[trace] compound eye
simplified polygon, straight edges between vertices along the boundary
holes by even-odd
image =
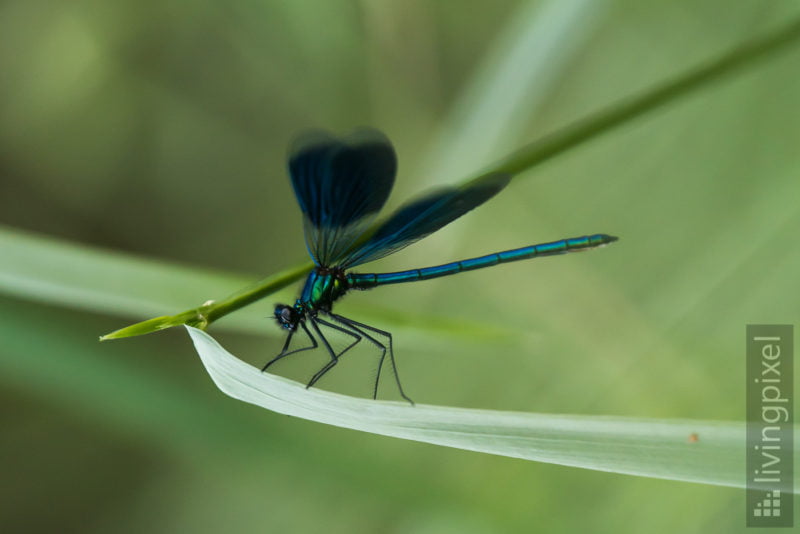
[[[296,325],[296,314],[294,310],[289,306],[285,305],[277,305],[274,314],[279,324],[285,328],[289,329],[293,329]]]

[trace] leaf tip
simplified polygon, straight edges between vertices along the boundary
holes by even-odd
[[[184,318],[176,316],[161,316],[127,326],[99,337],[100,342],[129,337],[139,336],[173,327],[184,323]]]

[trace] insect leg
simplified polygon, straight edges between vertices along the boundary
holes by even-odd
[[[338,363],[338,358],[361,341],[362,337],[351,331],[316,317],[318,318],[311,318],[311,326],[321,338],[332,359],[320,369],[310,380],[306,387],[310,388],[326,373],[334,366]],[[338,354],[334,351],[325,337],[317,325],[319,323],[344,333],[356,339]]]
[[[336,330],[344,333],[356,339],[349,345],[344,349],[337,354],[336,359],[340,358],[341,356],[352,348],[362,340],[362,337],[356,333],[352,331],[317,317],[316,322],[323,325]]]
[[[318,344],[315,338],[309,331],[304,322],[299,323],[312,343],[312,345],[310,346],[300,348],[289,351],[287,351],[292,338],[295,332],[294,330],[290,331],[288,335],[285,343],[281,352],[261,368],[263,373],[266,369],[279,360],[292,354],[307,350],[312,350],[317,348]]]
[[[383,336],[388,339],[388,351],[393,372],[398,389],[402,397],[412,405],[414,405],[413,400],[405,394],[401,384],[393,352],[393,341],[391,333],[351,319],[335,314],[329,314],[333,319],[353,329],[365,337],[382,350],[382,352],[378,367],[374,390],[374,394],[373,398],[377,398],[377,391],[381,371],[387,350],[386,346],[362,330],[365,329]]]

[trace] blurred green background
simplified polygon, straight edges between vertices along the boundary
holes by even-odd
[[[800,15],[795,1],[422,1],[347,1],[117,2],[17,0],[0,2],[0,222],[24,237],[26,231],[204,270],[234,272],[252,281],[307,260],[300,217],[285,171],[285,146],[302,129],[319,126],[340,133],[362,125],[378,127],[394,141],[401,165],[392,207],[422,189],[464,179],[518,148],[572,121],[655,85]],[[740,420],[744,412],[744,331],[746,323],[798,323],[800,191],[800,47],[795,46],[522,175],[487,205],[414,247],[374,265],[377,271],[425,266],[568,236],[604,231],[622,237],[619,243],[596,252],[512,265],[412,286],[397,286],[349,296],[337,310],[393,332],[405,389],[417,402],[521,411]],[[93,312],[15,290],[0,298],[0,466],[0,520],[8,532],[344,532],[436,533],[613,531],[618,532],[744,532],[744,493],[740,490],[585,471],[394,440],[279,416],[225,397],[211,383],[181,329],[99,345],[97,336],[146,317],[111,304]],[[292,299],[294,288],[249,310],[263,316],[263,334],[245,335],[210,329],[224,345],[249,362],[262,363],[281,348],[282,334],[269,318],[274,301]],[[368,396],[376,359],[368,347],[360,347],[319,385],[327,389]],[[326,358],[322,353],[292,358],[275,371],[302,380]],[[184,307],[223,296],[198,289]]]

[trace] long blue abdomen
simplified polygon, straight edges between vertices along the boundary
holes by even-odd
[[[492,266],[503,263],[586,250],[605,245],[617,241],[616,237],[602,234],[572,238],[515,249],[431,267],[390,273],[370,274],[347,273],[348,286],[354,289],[367,289],[382,285],[426,280]]]

